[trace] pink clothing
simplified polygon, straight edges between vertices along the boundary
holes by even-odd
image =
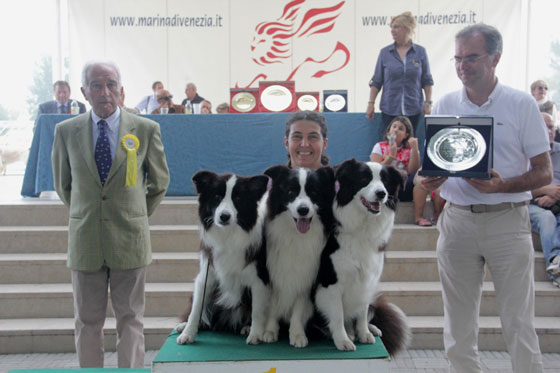
[[[408,168],[408,166],[410,159],[411,148],[409,147],[403,148],[405,147],[402,147],[397,149],[397,153],[396,157],[398,165],[403,164],[404,168]],[[377,143],[381,146],[382,156],[389,156],[390,154],[389,147],[389,143],[386,141]]]

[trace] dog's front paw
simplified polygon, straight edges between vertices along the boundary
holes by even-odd
[[[369,323],[371,324],[368,324],[368,328],[371,333],[376,336],[381,337],[382,335],[382,331],[377,327],[373,324]]]
[[[355,345],[351,340],[347,338],[345,338],[338,340],[334,340],[335,345],[338,350],[343,351],[353,351],[357,350]]]
[[[376,342],[375,339],[374,335],[368,331],[364,333],[360,333],[359,337],[358,335],[358,340],[360,343],[367,344],[373,344]]]
[[[250,334],[250,327],[251,326],[247,325],[243,327],[242,327],[240,331],[240,334],[245,336]]]
[[[180,333],[183,331],[187,324],[187,322],[183,322],[181,323],[180,323],[173,329]]]
[[[261,334],[261,336],[259,336],[259,333],[249,333],[248,338],[247,336],[246,342],[247,344],[252,345],[259,344],[262,339],[263,339]]]
[[[298,348],[302,348],[307,346],[308,344],[308,338],[304,335],[306,334],[297,334],[295,335],[290,335],[290,344],[295,347]]]
[[[272,343],[277,342],[278,338],[278,333],[273,331],[266,331],[263,335],[262,341],[266,343]]]
[[[186,333],[185,331],[178,337],[177,338],[177,344],[191,344],[194,342],[196,335],[196,333]]]

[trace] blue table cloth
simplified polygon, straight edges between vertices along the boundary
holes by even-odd
[[[283,141],[285,134],[285,122],[292,113],[257,113],[253,114],[172,115],[145,115],[160,124],[163,142],[170,172],[170,184],[167,196],[187,196],[196,194],[191,178],[196,171],[206,169],[221,173],[229,172],[244,175],[259,174],[272,165],[287,163],[287,156]],[[328,124],[328,141],[327,154],[330,158],[332,165],[353,157],[366,162],[375,143],[379,141],[377,128],[381,122],[381,115],[376,115],[374,121],[368,121],[364,113],[324,113]],[[37,197],[42,191],[53,191],[51,155],[55,125],[72,115],[47,114],[38,116],[25,174],[21,194],[26,197]],[[424,127],[422,122],[418,127],[419,144],[423,144],[424,134]]]

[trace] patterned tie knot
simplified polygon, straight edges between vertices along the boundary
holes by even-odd
[[[105,127],[107,124],[105,120],[101,119],[97,124],[99,132],[100,135],[104,133],[105,131]]]

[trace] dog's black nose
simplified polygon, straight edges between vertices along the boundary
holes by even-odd
[[[376,191],[376,195],[378,199],[378,200],[382,200],[386,195],[386,193],[387,192],[379,190],[381,191]]]
[[[225,211],[220,214],[220,220],[222,223],[226,223],[229,222],[230,218],[231,218],[231,214],[229,212]]]
[[[306,206],[301,206],[297,208],[297,211],[300,216],[306,216],[309,212],[309,208]]]

